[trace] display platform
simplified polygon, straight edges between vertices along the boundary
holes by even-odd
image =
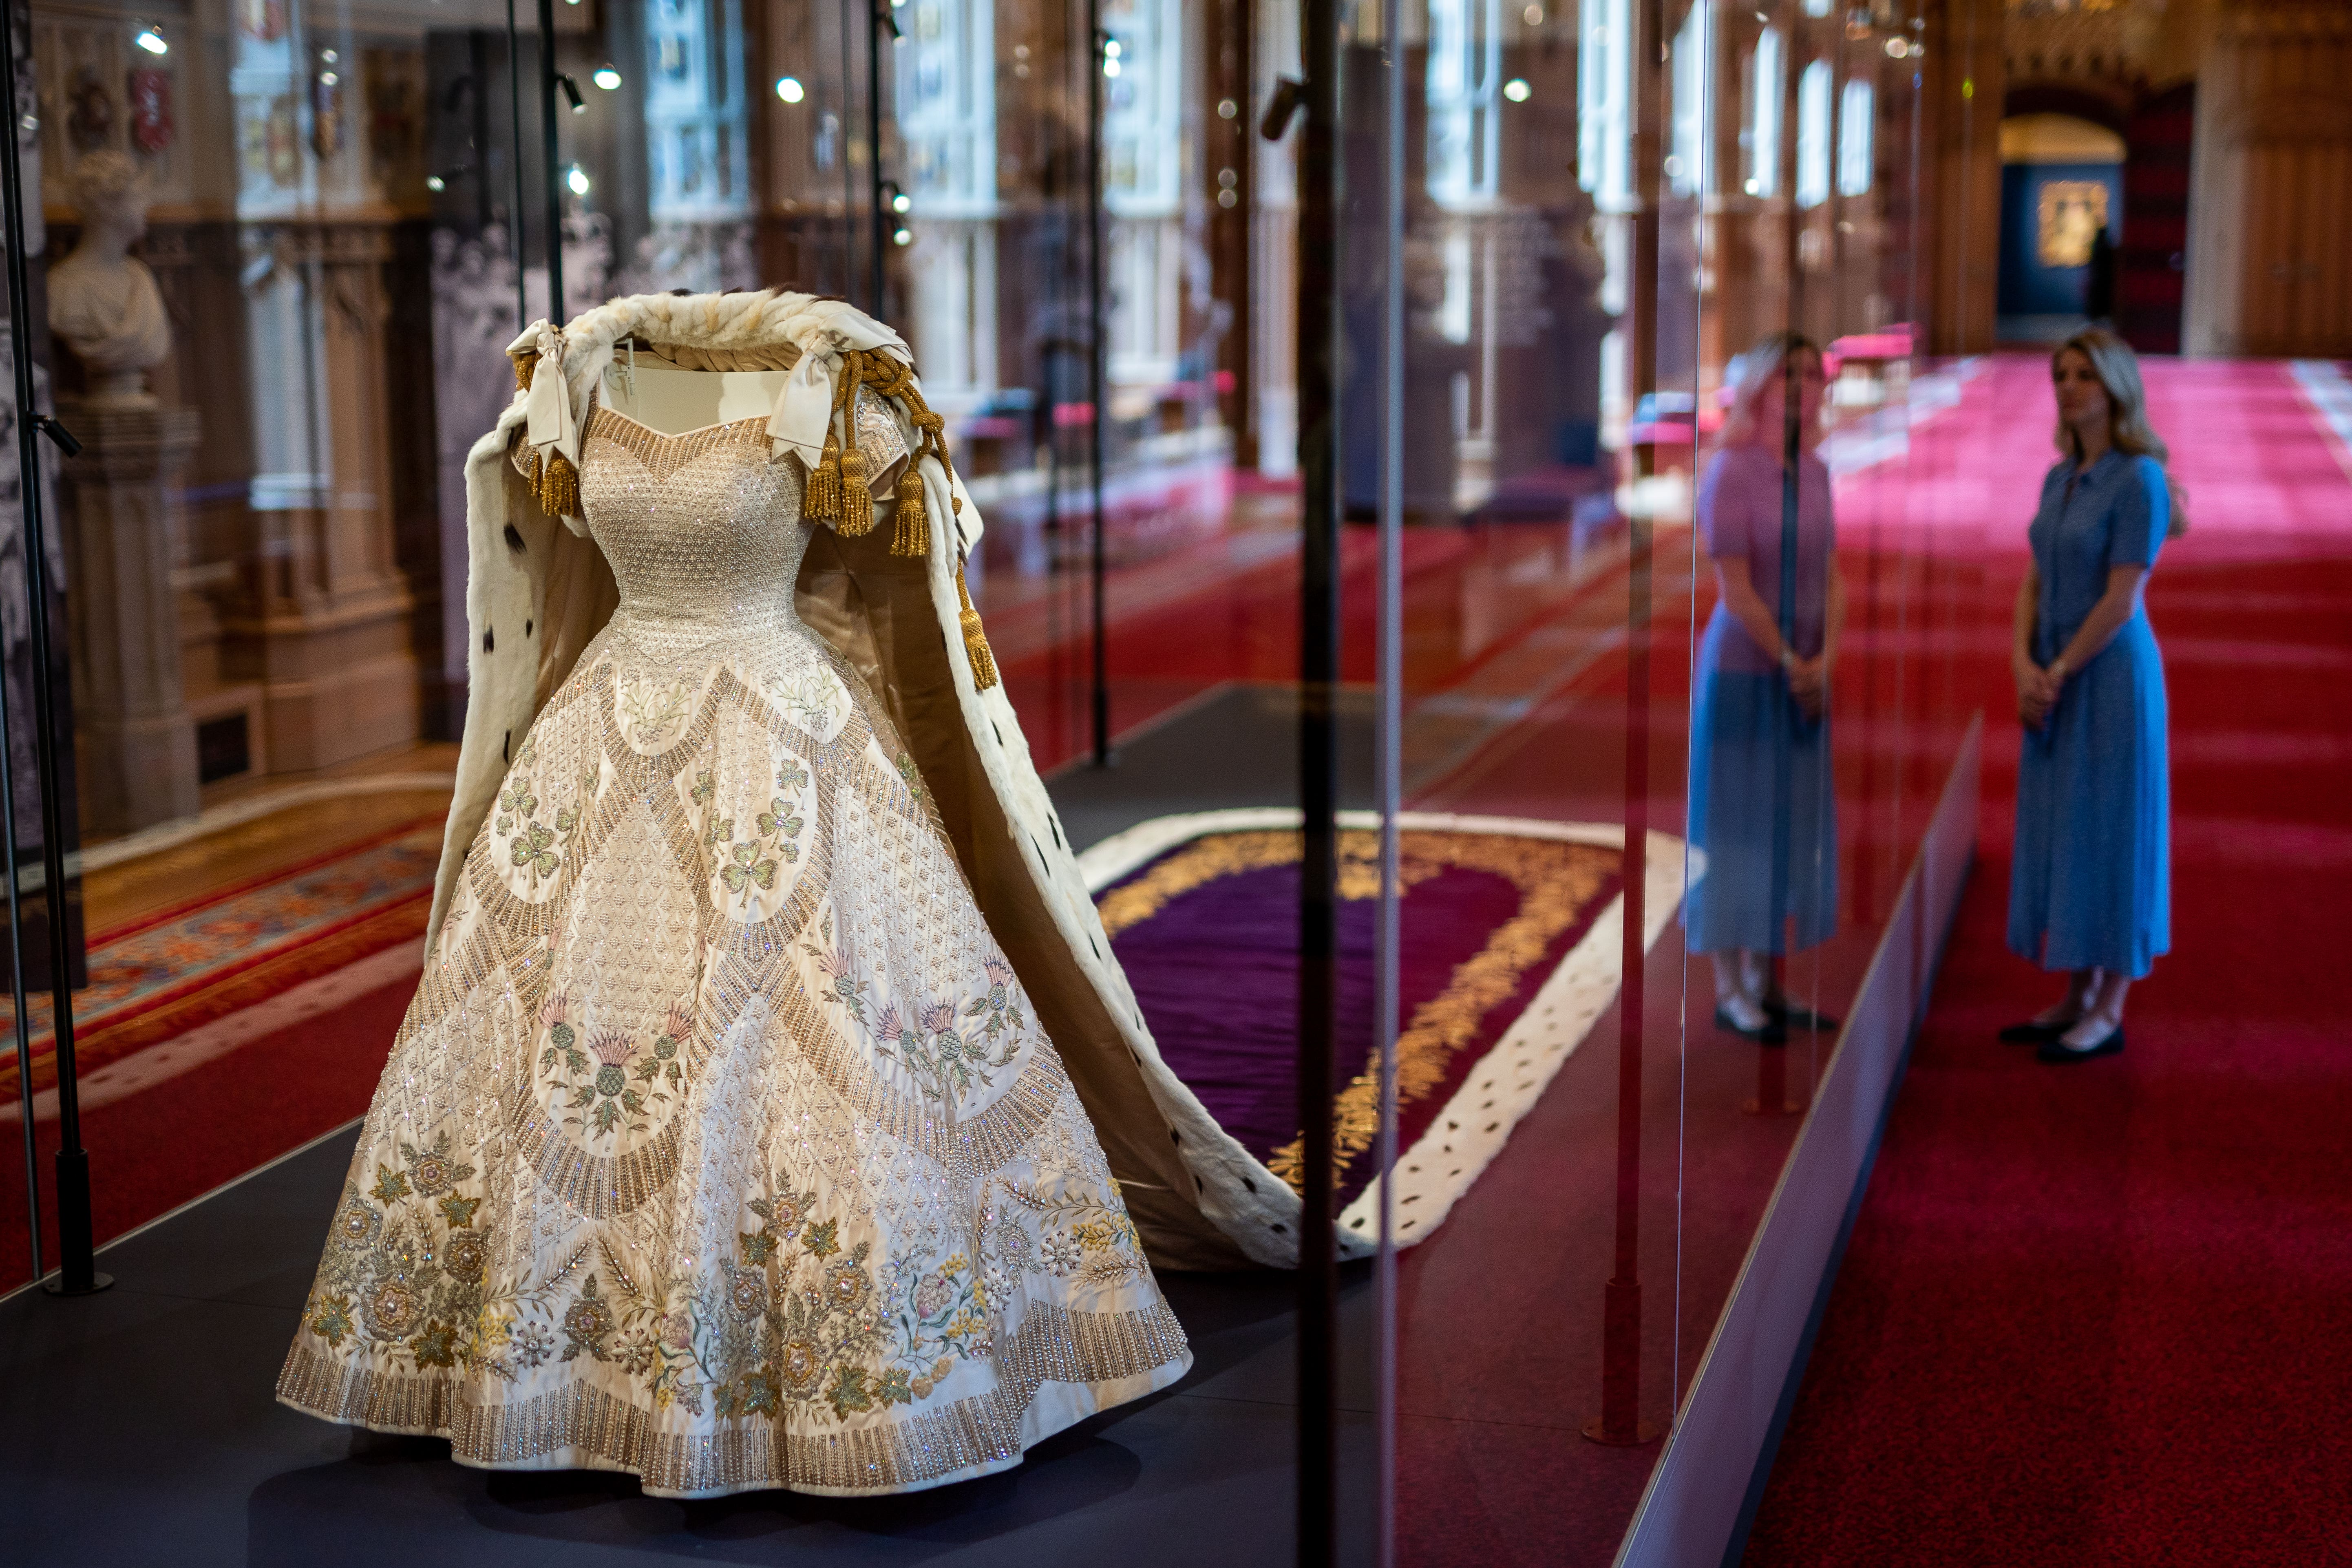
[[[1623,953],[1623,829],[1617,826],[1430,813],[1400,813],[1399,1139],[1396,1241],[1408,1247],[1433,1233],[1496,1155],[1618,993]],[[1096,844],[1080,859],[1102,920],[1165,1061],[1272,1179],[1297,1184],[1301,1149],[1296,1121],[1297,943],[1300,813],[1291,808],[1243,808],[1154,817]],[[1374,924],[1379,881],[1377,817],[1349,811],[1341,814],[1339,1050],[1346,1079],[1334,1092],[1342,1255],[1364,1256],[1377,1241],[1381,1190],[1372,1154],[1378,1131],[1379,1064],[1371,1032]],[[1684,843],[1669,834],[1647,836],[1644,947],[1656,942],[1678,907],[1685,873]]]
[[[1097,1561],[1146,1568],[1189,1568],[1205,1559],[1235,1568],[1273,1568],[1292,1559],[1292,1279],[1273,1273],[1163,1277],[1197,1356],[1192,1374],[1171,1390],[1105,1414],[1040,1444],[1017,1470],[929,1492],[861,1500],[768,1491],[698,1503],[645,1498],[629,1477],[578,1471],[493,1473],[451,1464],[446,1441],[352,1432],[278,1405],[270,1391],[306,1296],[355,1136],[348,1127],[104,1250],[101,1266],[120,1282],[102,1295],[63,1302],[30,1288],[0,1301],[0,1514],[9,1521],[6,1562],[382,1568],[509,1568],[690,1559],[726,1563],[965,1564],[1001,1568]],[[1368,1391],[1343,1392],[1343,1473],[1369,1476],[1372,1436]],[[1343,1327],[1359,1347],[1370,1327],[1369,1276],[1349,1269]],[[1345,1561],[1370,1560],[1360,1540]]]

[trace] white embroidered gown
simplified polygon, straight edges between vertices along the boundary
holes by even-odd
[[[909,759],[851,667],[794,614],[803,473],[752,419],[669,437],[600,407],[588,424],[579,480],[586,525],[614,569],[621,606],[520,742],[376,1091],[278,1395],[298,1409],[383,1430],[444,1435],[471,1465],[625,1469],[656,1495],[705,1496],[768,1486],[835,1494],[912,1489],[1006,1468],[1046,1434],[1181,1377],[1191,1356],[1147,1265],[1088,1118],[978,908]],[[864,407],[859,439],[877,477],[905,457],[896,426]]]

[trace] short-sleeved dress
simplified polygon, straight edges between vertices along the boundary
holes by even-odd
[[[1806,949],[1836,930],[1838,873],[1829,718],[1809,719],[1796,702],[1774,658],[1755,641],[1726,605],[1717,603],[1704,634],[1699,657],[1691,742],[1688,839],[1705,854],[1705,871],[1687,897],[1684,917],[1691,951],[1783,951],[1790,945]],[[1784,469],[1777,453],[1755,445],[1720,450],[1706,468],[1697,496],[1697,521],[1711,556],[1727,571],[1745,570],[1759,598],[1778,616],[1780,610]],[[1834,525],[1828,470],[1809,452],[1800,462],[1790,641],[1801,657],[1812,658],[1823,647]]]
[[[2021,747],[2008,939],[2011,950],[2053,970],[2102,969],[2137,979],[2169,945],[2168,781],[2167,700],[2161,657],[2144,604],[2137,604],[2108,646],[2067,680],[2045,728],[2025,732]],[[2029,536],[2040,583],[2032,657],[2045,666],[2063,650],[2104,593],[2112,567],[2153,566],[2169,526],[2169,500],[2163,468],[2154,459],[2110,450],[2084,472],[2063,459],[2048,473]]]

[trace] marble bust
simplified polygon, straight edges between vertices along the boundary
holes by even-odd
[[[130,156],[102,149],[83,157],[71,176],[70,192],[83,225],[75,249],[48,272],[49,324],[89,371],[90,384],[84,402],[95,406],[152,407],[157,400],[145,388],[145,372],[168,355],[172,347],[170,324],[152,274],[128,248],[145,233],[148,190],[143,175]]]

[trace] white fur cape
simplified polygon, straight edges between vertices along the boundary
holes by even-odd
[[[919,458],[931,528],[929,562],[886,570],[879,544],[837,538],[853,617],[895,595],[902,629],[861,647],[882,696],[937,714],[951,684],[960,717],[907,737],[935,797],[969,803],[957,848],[983,914],[1014,964],[1077,1088],[1153,1258],[1169,1268],[1295,1267],[1300,1203],[1292,1190],[1223,1131],[1162,1060],[1108,941],[1001,683],[977,690],[961,629],[957,568],[982,534],[979,510],[933,457]],[[530,724],[614,607],[610,570],[578,521],[548,517],[509,457],[518,425],[534,446],[577,459],[581,428],[615,344],[626,340],[781,366],[793,356],[793,376],[771,426],[778,455],[804,448],[806,401],[828,392],[845,350],[878,350],[910,363],[899,337],[847,305],[796,293],[762,292],[620,298],[557,330],[541,321],[518,339],[513,352],[536,352],[535,398],[523,391],[467,457],[469,704],[429,931],[437,934],[461,867]],[[939,640],[907,637],[904,623],[921,624],[924,589]],[[887,495],[877,494],[874,542],[888,539]],[[919,445],[905,408],[893,405],[909,452]],[[551,403],[550,367],[561,367],[562,406]],[[902,687],[899,667],[919,658],[933,674],[909,670]],[[1342,1237],[1343,1255],[1370,1249],[1360,1238]],[[799,599],[813,608],[806,570]]]

